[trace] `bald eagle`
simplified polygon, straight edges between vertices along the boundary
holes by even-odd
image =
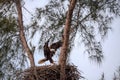
[[[46,43],[45,41],[44,50],[44,57],[46,58],[39,60],[38,64],[39,63],[40,64],[44,63],[44,62],[49,60],[50,63],[54,63],[53,59],[52,58],[55,53],[59,47],[60,48],[62,45],[62,41],[60,40],[54,43],[49,46],[48,47],[49,39]]]

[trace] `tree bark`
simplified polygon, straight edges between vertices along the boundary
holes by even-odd
[[[61,67],[60,80],[66,80],[65,69],[66,65],[67,55],[68,53],[67,52],[69,44],[69,37],[70,33],[71,23],[73,11],[75,7],[76,1],[78,0],[71,0],[70,3],[67,14],[67,16],[64,29],[63,38],[64,36],[63,41],[63,45],[62,46],[60,55],[59,60],[59,64]]]
[[[18,24],[20,31],[20,38],[22,42],[22,44],[27,54],[30,61],[30,65],[31,67],[35,67],[35,64],[33,55],[29,47],[28,46],[24,33],[24,29],[23,22],[22,13],[21,4],[20,0],[15,0],[16,5],[18,13]]]

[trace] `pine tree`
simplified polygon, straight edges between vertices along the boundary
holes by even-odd
[[[0,44],[0,60],[1,60],[0,64],[1,70],[0,75],[1,75],[5,74],[4,67],[6,67],[9,60],[9,66],[14,68],[10,68],[10,70],[15,69],[17,70],[15,65],[16,65],[24,61],[23,54],[23,53],[27,53],[30,63],[32,67],[35,67],[35,65],[32,51],[31,51],[28,43],[25,39],[29,37],[24,34],[29,35],[30,32],[31,38],[33,38],[35,33],[38,31],[40,32],[40,37],[38,46],[41,50],[45,42],[49,39],[50,39],[50,43],[61,39],[62,35],[64,36],[63,45],[61,49],[59,60],[59,64],[61,65],[61,69],[64,73],[60,75],[66,74],[64,69],[65,65],[69,63],[69,57],[72,46],[73,47],[76,34],[80,37],[80,41],[84,44],[85,48],[85,52],[89,53],[89,58],[97,62],[97,63],[101,63],[104,56],[103,55],[101,40],[103,40],[111,28],[109,25],[115,16],[120,16],[120,11],[119,7],[120,5],[120,1],[118,0],[50,0],[49,3],[42,8],[36,8],[36,15],[32,17],[32,22],[28,25],[29,27],[26,26],[26,31],[25,33],[22,16],[23,15],[22,10],[22,6],[21,4],[23,0],[1,0],[0,3],[1,12],[0,13],[0,27],[0,34],[1,39]],[[13,15],[16,10],[17,9],[18,14],[14,15],[16,16]],[[4,77],[4,79],[8,79],[11,77]],[[15,56],[19,56],[19,58],[20,59],[14,59],[18,57]],[[65,80],[65,76],[63,76],[63,77],[64,78],[60,77]],[[18,23],[17,20],[16,15],[17,16],[18,16]],[[19,61],[16,64],[15,60]],[[72,2],[74,2],[74,5],[72,5]],[[13,16],[11,18],[10,14],[11,15]],[[15,7],[17,8],[13,9]],[[22,68],[23,67],[19,68],[22,69]]]

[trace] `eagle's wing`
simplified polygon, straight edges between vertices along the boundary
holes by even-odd
[[[54,43],[50,45],[50,50],[55,51],[62,46],[62,41],[60,39],[59,41]]]

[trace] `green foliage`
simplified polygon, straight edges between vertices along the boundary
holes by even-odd
[[[6,17],[0,18],[0,26],[1,24],[0,28],[1,34],[5,33],[14,32],[14,33],[18,31],[17,30],[16,28],[18,28],[13,26],[17,26],[16,23],[16,19],[15,19],[10,16],[8,19]]]
[[[64,28],[63,25],[64,23],[65,25],[66,13],[65,7],[63,3],[64,3],[64,0],[62,4],[61,2],[63,1],[54,0],[52,1],[51,1],[43,8],[36,8],[36,18],[38,19],[35,19],[35,17],[33,17],[31,22],[32,22],[29,28],[29,30],[33,30],[29,33],[33,32],[31,33],[34,35],[31,35],[31,38],[33,38],[36,31],[40,31],[41,34],[39,35],[41,36],[39,42],[39,48],[41,49],[44,44],[44,42],[48,40],[49,39],[50,39],[50,43],[55,42],[58,40],[60,40],[62,38],[63,28]]]
[[[98,62],[99,63],[102,61],[103,57],[103,53],[101,44],[101,40],[104,39],[107,34],[109,29],[111,29],[111,27],[109,25],[114,17],[116,16],[120,16],[120,11],[119,7],[120,5],[120,1],[118,0],[78,0],[74,11],[73,14],[71,27],[70,42],[69,40],[70,45],[69,48],[72,48],[73,44],[76,34],[79,34],[80,40],[80,42],[84,43],[85,47],[85,53],[86,51],[89,55],[90,59],[92,59]],[[34,25],[34,31],[40,30],[41,32],[41,36],[39,46],[43,46],[44,42],[48,40],[50,37],[51,41],[51,42],[61,39],[61,35],[63,34],[63,29],[65,24],[67,9],[68,9],[69,1],[65,0],[66,1],[60,0],[50,0],[49,3],[42,8],[37,8],[36,11],[36,18],[40,19],[38,21],[36,20],[36,25]],[[34,19],[33,17],[32,19]],[[32,36],[34,36],[33,34]],[[39,25],[41,26],[38,26]]]
[[[23,69],[25,65],[24,66],[25,56],[23,54],[23,50],[19,36],[19,32],[17,31],[19,31],[16,20],[12,15],[7,16],[3,16],[1,13],[0,18],[0,79],[3,80],[7,80],[9,79],[16,80],[16,76],[14,76],[18,74],[16,74],[16,70],[18,73],[18,70],[22,70]]]

